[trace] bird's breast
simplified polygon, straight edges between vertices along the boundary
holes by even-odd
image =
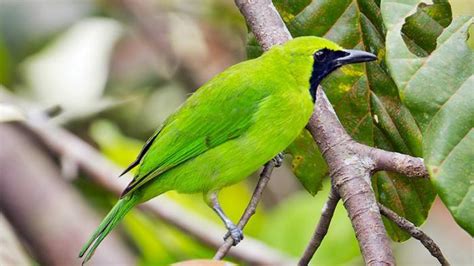
[[[270,153],[277,153],[285,149],[298,135],[307,124],[311,115],[313,108],[313,104],[309,94],[305,94],[295,91],[291,91],[273,95],[265,99],[261,104],[259,111],[256,115],[254,124],[250,129],[248,133],[253,138],[264,145],[269,147],[268,149]]]

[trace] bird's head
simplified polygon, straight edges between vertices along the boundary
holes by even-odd
[[[378,59],[375,55],[371,53],[359,50],[344,49],[335,43],[329,40],[322,38],[305,36],[307,37],[299,37],[285,43],[282,48],[294,58],[299,58],[306,63],[310,62],[312,67],[309,81],[310,83],[310,92],[314,101],[317,87],[322,80],[333,71],[342,66],[348,64],[372,61]]]

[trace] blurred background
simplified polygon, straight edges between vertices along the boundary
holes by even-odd
[[[231,0],[0,0],[0,99],[2,116],[33,121],[23,125],[13,122],[0,124],[0,265],[81,265],[76,253],[116,200],[114,193],[122,189],[128,178],[116,179],[120,170],[134,160],[144,142],[154,131],[192,92],[215,74],[246,58],[245,50],[247,31],[244,20]],[[218,218],[204,203],[201,195],[181,195],[171,192],[141,209],[132,211],[97,251],[90,265],[163,265],[186,260],[212,257],[225,231]],[[310,196],[294,177],[288,165],[275,170],[261,206],[244,231],[246,238],[228,259],[243,265],[289,260],[300,257],[312,234],[328,192],[328,181],[315,197]],[[474,265],[474,242],[452,219],[443,205],[437,200],[423,229],[439,244],[449,261],[456,265]],[[313,260],[315,265],[363,265],[355,236],[344,209],[339,205],[327,236]],[[220,198],[224,209],[233,221],[237,221],[246,206],[257,180],[257,174],[247,180],[222,191]],[[399,265],[431,265],[437,263],[419,243],[412,239],[402,243],[392,243]],[[471,0],[451,1],[454,16],[474,13]]]

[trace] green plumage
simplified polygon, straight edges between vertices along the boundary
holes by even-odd
[[[233,66],[216,76],[198,90],[172,115],[168,118],[162,127],[151,139],[137,160],[139,167],[137,174],[120,199],[101,224],[90,240],[81,251],[80,257],[87,253],[85,261],[89,259],[101,241],[134,205],[148,200],[170,190],[175,190],[183,193],[212,192],[241,181],[287,147],[297,136],[309,121],[313,108],[313,101],[308,89],[314,61],[313,54],[320,49],[342,50],[339,46],[325,39],[313,37],[299,37],[281,46],[274,47],[259,58],[243,62]]]

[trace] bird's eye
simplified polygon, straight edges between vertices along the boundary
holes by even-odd
[[[319,62],[324,62],[326,58],[326,53],[323,51],[317,51],[314,55],[314,59]]]

